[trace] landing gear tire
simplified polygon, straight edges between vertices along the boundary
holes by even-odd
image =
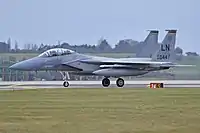
[[[116,82],[117,86],[119,87],[123,87],[124,85],[124,80],[122,78],[118,78]]]
[[[64,87],[68,87],[69,86],[69,82],[65,81],[64,80],[63,85]]]
[[[110,80],[108,78],[104,78],[102,81],[102,85],[105,87],[108,87],[110,84]]]

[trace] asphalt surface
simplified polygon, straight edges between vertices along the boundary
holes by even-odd
[[[159,81],[125,81],[125,84],[123,88],[147,88],[150,83],[164,83],[164,87],[167,88],[200,88],[200,80],[161,80]],[[15,90],[32,89],[53,88],[65,88],[62,86],[63,82],[64,81],[22,81],[18,82],[0,82],[0,90]],[[103,88],[101,84],[101,81],[69,81],[70,85],[68,88]],[[117,87],[115,83],[115,81],[111,81],[111,85],[107,88],[115,88]]]

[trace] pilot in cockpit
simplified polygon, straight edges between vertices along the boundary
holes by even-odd
[[[50,57],[57,56],[68,55],[74,52],[74,51],[68,49],[58,48],[53,48],[55,49],[51,49],[46,51],[39,55],[39,57]]]

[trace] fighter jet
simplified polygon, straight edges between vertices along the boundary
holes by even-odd
[[[102,81],[102,85],[107,88],[110,84],[109,78],[112,77],[117,78],[116,83],[118,87],[123,87],[125,83],[122,77],[129,76],[134,76],[143,75],[150,72],[155,71],[164,70],[168,69],[172,67],[181,66],[171,61],[173,61],[175,45],[176,35],[176,30],[167,30],[168,32],[163,41],[160,47],[154,55],[152,55],[152,58],[112,58],[95,56],[78,53],[69,49],[58,48],[54,48],[46,51],[40,54],[36,57],[26,60],[20,62],[10,66],[10,69],[20,70],[27,71],[39,71],[46,70],[44,71],[51,70],[59,71],[62,73],[64,82],[63,85],[64,87],[68,87],[69,83],[66,78],[67,73],[70,72],[71,74],[84,75],[93,75],[104,76],[104,79]],[[154,31],[149,37],[155,36],[159,33]]]

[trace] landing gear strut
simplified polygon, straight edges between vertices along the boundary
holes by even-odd
[[[124,85],[124,80],[122,78],[118,78],[116,82],[117,86],[119,87],[123,87]]]
[[[105,87],[108,87],[110,84],[110,80],[108,78],[104,78],[102,81],[102,85]]]
[[[69,73],[67,72],[60,72],[62,76],[64,81],[63,84],[64,87],[69,87],[69,82],[66,80],[71,78],[69,78]]]

